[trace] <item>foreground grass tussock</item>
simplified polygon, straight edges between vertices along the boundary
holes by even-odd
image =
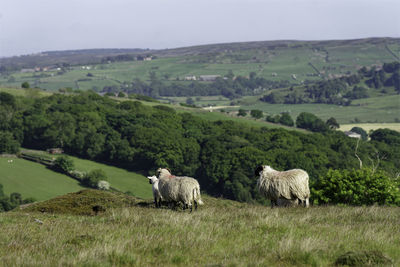
[[[26,207],[20,207],[26,212],[36,212],[77,215],[96,215],[100,212],[101,213],[105,212],[108,208],[125,207],[133,206],[138,203],[140,199],[120,193],[114,193],[91,189],[86,189],[75,193],[71,193],[45,201],[27,205]]]
[[[35,265],[46,266],[63,265],[114,266],[132,265],[141,266],[184,266],[188,265],[207,266],[211,265],[220,266],[328,266],[344,264],[350,265],[357,260],[369,265],[400,265],[400,224],[400,209],[396,207],[341,207],[281,208],[271,209],[265,206],[244,204],[226,200],[215,199],[205,196],[203,200],[206,204],[193,213],[163,209],[156,209],[151,205],[136,205],[120,208],[109,208],[97,216],[83,216],[21,211],[0,214],[0,265],[10,266]],[[363,258],[353,258],[360,254]]]

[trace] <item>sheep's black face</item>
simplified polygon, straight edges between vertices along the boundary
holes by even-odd
[[[255,172],[255,176],[259,176],[261,171],[265,168],[262,166],[260,166],[256,168]]]
[[[149,184],[152,184],[152,180],[149,179]]]

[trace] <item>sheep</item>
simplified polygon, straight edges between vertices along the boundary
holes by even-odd
[[[200,190],[200,186],[197,180],[191,177],[179,177],[171,175],[170,169],[163,168],[159,168],[157,171],[159,182],[158,184],[160,193],[163,199],[169,202],[182,202],[184,206],[183,209],[189,208],[192,212],[192,202],[194,202],[195,210],[197,210],[197,205],[203,205],[203,201],[201,199]]]
[[[158,182],[159,184],[159,179],[154,175],[152,176],[148,176],[147,178],[149,179],[149,183],[152,184],[152,189],[153,193],[154,201],[156,208],[161,207],[161,203],[162,199],[161,195],[159,191]]]
[[[260,193],[267,198],[271,200],[271,207],[282,205],[287,206],[291,206],[295,205],[299,202],[308,208],[310,195],[309,182],[309,177],[306,171],[299,169],[294,169],[286,171],[277,171],[269,166],[259,166],[255,171],[255,175],[260,177],[257,181],[257,186]]]

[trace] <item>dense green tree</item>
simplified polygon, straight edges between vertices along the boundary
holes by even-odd
[[[239,109],[238,112],[238,116],[247,116],[247,111],[243,109]]]
[[[400,144],[400,133],[394,130],[388,129],[378,129],[374,131],[370,134],[370,136],[371,140],[376,141],[383,142],[389,145],[395,146],[399,146]]]
[[[313,114],[307,112],[303,112],[298,115],[298,116],[296,120],[296,124],[298,128],[301,128],[309,130],[316,132],[325,132],[328,130],[328,126],[319,118]]]
[[[283,112],[279,120],[279,123],[283,125],[290,126],[294,126],[294,122],[292,118],[289,113],[285,112]]]
[[[65,155],[58,157],[57,157],[55,161],[53,166],[56,170],[64,173],[68,173],[73,170],[74,170],[74,163],[72,159],[67,156],[63,156]]]
[[[326,123],[331,130],[335,130],[339,128],[340,126],[336,119],[333,117],[329,118],[326,122]]]
[[[260,110],[255,109],[250,111],[250,115],[254,118],[259,119],[263,117],[263,112]]]
[[[0,153],[7,153],[14,154],[18,152],[19,150],[20,144],[15,140],[13,135],[12,134],[12,133],[5,131],[0,131]]]
[[[363,128],[355,126],[356,127],[351,128],[351,130],[349,131],[354,132],[360,134],[362,139],[365,140],[369,139],[368,138],[368,135],[366,131]]]
[[[30,88],[30,84],[27,82],[23,82],[21,85],[22,88]]]

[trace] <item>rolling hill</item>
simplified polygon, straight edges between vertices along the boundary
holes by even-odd
[[[288,81],[292,84],[298,84],[304,80],[316,81],[326,78],[330,78],[353,73],[362,66],[381,65],[386,62],[399,61],[396,57],[400,50],[400,40],[395,38],[372,38],[368,39],[333,41],[274,41],[219,44],[159,50],[90,50],[47,52],[35,55],[13,58],[0,59],[0,65],[4,68],[0,77],[0,84],[6,86],[18,86],[23,82],[28,81],[33,85],[49,90],[56,90],[67,87],[84,90],[91,89],[101,90],[106,86],[114,86],[123,88],[124,84],[129,83],[138,78],[145,81],[149,79],[149,72],[153,72],[166,82],[173,82],[184,83],[185,76],[216,75],[225,75],[231,72],[235,75],[248,76],[250,72],[255,72],[257,76],[273,81]],[[149,61],[135,59],[135,56],[149,56],[153,59]],[[42,67],[42,71],[32,72],[26,68]],[[81,57],[80,62],[75,61],[76,57]],[[20,71],[23,66],[26,70]]]
[[[85,188],[78,182],[70,177],[53,171],[38,163],[18,158],[14,158],[0,157],[0,182],[4,187],[4,192],[8,195],[15,191],[21,193],[24,198],[31,197],[37,200],[44,200],[67,193],[76,191]],[[105,172],[112,187],[122,192],[127,192],[139,198],[152,198],[152,193],[151,186],[148,182],[147,178],[142,175],[119,168],[104,164],[82,159],[75,157],[71,157],[74,163],[76,169],[80,171],[89,172],[95,169],[101,169]],[[50,155],[46,152],[36,151],[35,153]],[[12,162],[7,161],[12,160]]]

